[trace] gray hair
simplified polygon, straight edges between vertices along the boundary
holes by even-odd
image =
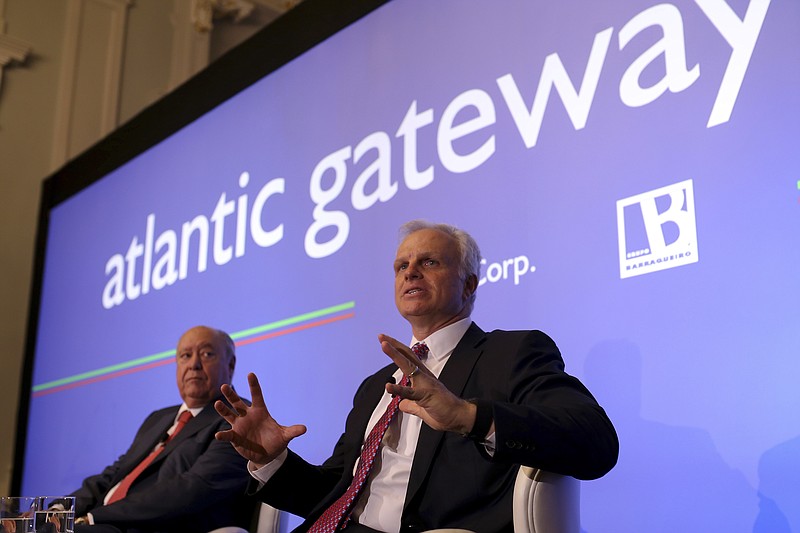
[[[441,223],[434,223],[419,219],[402,224],[399,229],[399,238],[401,242],[411,234],[421,230],[430,229],[442,232],[451,237],[456,243],[459,253],[459,273],[463,281],[469,276],[473,275],[480,280],[480,270],[481,254],[477,243],[473,237],[465,231],[452,225]],[[468,308],[471,313],[476,297],[475,290],[468,301]]]
[[[222,337],[225,344],[227,354],[228,358],[235,357],[235,343],[230,335],[226,332],[222,330],[213,328],[208,328],[215,331]]]
[[[213,332],[215,336],[222,339],[225,346],[225,354],[228,361],[235,359],[235,343],[231,336],[226,332],[220,329],[208,326],[199,326]],[[233,374],[233,370],[231,373],[231,379]]]

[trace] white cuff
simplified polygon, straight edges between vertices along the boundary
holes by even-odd
[[[277,457],[270,462],[260,468],[256,468],[252,462],[248,461],[247,465],[247,469],[251,476],[258,481],[260,484],[259,488],[269,481],[275,473],[284,463],[288,455],[288,450],[284,449]]]

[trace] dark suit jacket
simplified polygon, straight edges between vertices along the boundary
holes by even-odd
[[[186,425],[137,479],[124,499],[107,506],[102,505],[107,492],[149,454],[171,426],[180,406],[174,406],[152,412],[140,427],[128,451],[101,473],[84,480],[81,488],[72,494],[76,499],[76,517],[91,512],[96,523],[110,524],[127,531],[145,531],[206,532],[218,527],[236,525],[248,528],[253,515],[254,499],[242,497],[250,477],[246,469],[246,462],[229,444],[215,440],[214,436],[217,431],[231,427],[215,412],[212,402]]]
[[[607,473],[616,463],[619,445],[613,425],[587,389],[575,378],[565,373],[563,361],[554,342],[541,331],[496,331],[486,334],[473,322],[438,377],[451,391],[463,398],[489,400],[496,429],[497,448],[493,457],[487,455],[482,445],[451,432],[435,431],[423,423],[414,457],[401,522],[401,531],[411,532],[444,527],[467,528],[481,533],[513,530],[511,499],[518,465],[522,464],[582,479],[595,479]],[[389,365],[364,381],[355,395],[353,408],[347,418],[345,431],[337,443],[332,456],[320,467],[311,465],[290,451],[286,462],[257,494],[263,501],[308,519],[297,531],[305,531],[316,519],[349,485],[370,416],[384,391],[387,378],[395,372],[397,366]]]

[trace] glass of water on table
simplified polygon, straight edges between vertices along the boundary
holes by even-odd
[[[75,501],[74,497],[43,497],[0,497],[0,533],[72,533],[74,529],[74,511]]]

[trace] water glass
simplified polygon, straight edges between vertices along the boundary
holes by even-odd
[[[74,529],[74,513],[75,501],[74,497],[43,497],[0,497],[0,533],[72,533]]]

